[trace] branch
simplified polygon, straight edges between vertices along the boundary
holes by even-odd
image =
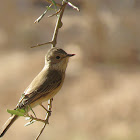
[[[53,17],[51,16],[57,15],[58,17],[55,27],[52,40],[45,43],[39,44],[36,45],[31,47],[32,48],[38,47],[41,46],[48,44],[52,44],[52,47],[55,47],[57,42],[57,37],[59,28],[63,27],[62,26],[62,20],[61,22],[62,18],[63,15],[64,11],[64,10],[67,4],[72,7],[72,8],[78,10],[76,11],[80,11],[79,8],[72,4],[73,3],[67,2],[67,0],[63,0],[62,2],[62,6],[61,4],[55,3],[57,7],[58,6],[61,8],[54,14],[47,17]],[[36,19],[34,23],[36,23],[40,21],[44,16],[47,12],[48,10],[48,9],[37,19]],[[46,1],[52,4],[49,6],[49,8],[53,5],[55,4],[50,0],[48,0]]]
[[[79,8],[72,4],[73,3],[68,2],[68,5],[71,6],[71,7],[79,12],[81,10]]]
[[[30,123],[32,120],[39,121],[45,123],[46,120],[40,119],[36,117],[33,117],[31,114],[30,116],[26,116],[24,117],[28,117],[31,119]],[[26,127],[26,124],[25,125]]]
[[[49,4],[50,2],[50,6],[44,11],[44,13],[35,20],[34,23],[39,23],[40,21],[45,15],[48,11],[50,7],[51,7],[55,4],[55,6],[61,7],[63,5],[56,3],[52,2],[51,0],[46,0]]]
[[[44,13],[35,20],[34,23],[39,23],[42,18],[44,17],[47,12],[48,12],[49,8],[51,8],[52,4],[44,11]]]
[[[62,20],[61,22],[62,18],[63,15],[64,11],[64,10],[67,4],[65,1],[62,5],[61,9],[60,7],[61,11],[59,15],[58,16],[58,17],[55,27],[52,39],[52,47],[55,47],[57,42],[57,37],[59,29],[62,27]]]
[[[56,16],[61,12],[62,8],[60,8],[57,12],[53,14],[48,16],[48,17],[52,17],[56,15]]]
[[[48,44],[52,44],[52,47],[55,47],[57,43],[57,37],[59,29],[60,28],[62,27],[62,20],[61,22],[63,14],[66,6],[67,4],[67,2],[63,2],[63,3],[58,11],[60,11],[58,16],[54,31],[53,36],[51,41],[45,43],[39,44],[36,45],[31,47],[32,48],[44,45]]]
[[[47,112],[44,125],[41,130],[39,134],[36,138],[35,140],[38,140],[41,135],[43,132],[47,124],[49,124],[49,118],[51,115],[52,104],[53,98],[49,100],[48,101],[48,112]]]
[[[48,3],[52,4],[54,3],[50,0],[46,0]],[[61,7],[61,4],[55,3],[57,7],[58,6]]]
[[[63,2],[67,2],[69,6],[70,6],[74,9],[78,11],[79,11],[81,10],[70,2],[66,1],[68,0],[63,0]],[[47,2],[53,5],[54,5],[52,1],[50,0],[46,0]],[[61,4],[56,3],[55,2],[56,6],[61,7]]]
[[[79,11],[78,7],[75,6],[71,3],[67,1],[69,0],[63,0],[62,3],[62,4],[55,3],[55,1],[53,0],[45,0],[51,4],[49,7],[50,8],[53,4],[56,8],[56,6],[60,7],[59,10],[56,11],[56,13],[48,17],[50,17],[56,15],[57,15],[57,19],[55,27],[53,34],[52,40],[45,43],[39,44],[38,44],[35,46],[30,47],[32,48],[48,44],[52,44],[51,45],[52,48],[56,46],[57,42],[57,38],[59,29],[62,27],[63,23],[62,24],[62,19],[65,8],[67,4],[78,11]],[[34,120],[39,121],[44,123],[44,124],[40,132],[36,138],[35,140],[38,140],[41,135],[43,132],[47,124],[49,124],[49,118],[51,115],[52,103],[53,99],[49,99],[51,100],[48,100],[48,109],[45,109],[45,107],[41,106],[47,111],[46,115],[45,120],[40,119],[36,118],[32,117],[34,116],[30,116],[31,121]],[[35,23],[40,21],[44,16],[47,13],[48,9],[35,21]]]

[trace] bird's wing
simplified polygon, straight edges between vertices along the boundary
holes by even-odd
[[[60,71],[52,70],[48,72],[44,71],[41,71],[41,73],[39,73],[37,77],[36,77],[25,91],[25,93],[21,98],[17,106],[18,108],[22,108],[29,105],[37,100],[39,100],[41,97],[46,96],[54,90],[57,89],[62,82],[63,80],[62,73]]]

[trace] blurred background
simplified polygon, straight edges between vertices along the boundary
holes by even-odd
[[[63,48],[69,53],[74,53],[77,55],[70,59],[64,85],[60,92],[54,97],[52,113],[49,124],[41,136],[39,140],[54,140],[58,139],[65,140],[140,140],[140,0],[76,0],[69,0],[79,7],[81,11],[77,12],[67,5],[63,18],[63,26],[59,32],[58,41],[57,46]],[[49,12],[41,21],[40,23],[34,24],[34,22],[45,10],[47,3],[45,0],[3,0],[0,5],[0,91],[0,126],[3,125],[10,115],[6,111],[6,109],[13,109],[16,105],[21,95],[33,79],[40,71],[44,65],[44,57],[50,46],[44,46],[32,49],[30,47],[39,43],[43,43],[51,40],[56,20],[56,17],[48,18],[46,17],[54,12]],[[38,122],[24,128],[24,124],[28,122],[21,116],[9,130],[3,138],[3,140],[7,140],[11,139],[18,140],[33,140],[40,131],[43,124]],[[38,107],[34,109],[38,117],[44,118],[45,113],[42,108]]]

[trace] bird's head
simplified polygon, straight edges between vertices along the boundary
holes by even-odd
[[[50,66],[48,67],[54,69],[58,70],[65,71],[66,69],[69,58],[75,55],[76,54],[70,54],[66,53],[63,49],[54,47],[55,48],[51,48],[48,52],[45,58],[45,63]]]

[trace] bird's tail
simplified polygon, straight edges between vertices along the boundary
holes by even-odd
[[[10,127],[15,121],[18,117],[17,115],[12,115],[6,122],[2,127],[0,130],[0,137],[2,137]]]

